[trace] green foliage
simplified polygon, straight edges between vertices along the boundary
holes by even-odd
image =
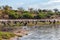
[[[49,18],[53,15],[55,14],[51,12],[48,12],[46,16],[48,17],[46,18]]]
[[[3,13],[8,14],[9,10],[13,10],[11,9],[13,8],[7,5],[5,6],[3,6],[3,11],[4,9]]]
[[[4,39],[8,39],[15,36],[15,34],[8,32],[0,32],[0,38]]]
[[[58,9],[54,9],[54,13],[52,10],[48,10],[44,9],[43,10],[39,9],[36,9],[36,10],[32,8],[29,8],[29,10],[25,10],[25,9],[21,7],[16,10],[12,9],[13,8],[9,6],[8,5],[0,7],[0,18],[4,19],[2,18],[7,19],[33,19],[38,18],[38,19],[42,18],[40,19],[45,18],[51,18],[51,16],[55,15],[56,17],[55,18],[60,16],[60,11]],[[33,14],[33,15],[32,16],[32,14]]]
[[[25,18],[29,19],[32,19],[33,17],[33,15],[28,13],[24,13],[22,16],[22,18],[27,19]]]
[[[39,13],[36,17],[36,18],[41,19],[42,18],[46,18],[47,16],[47,14],[43,13]]]
[[[10,15],[8,16],[13,19],[17,19],[21,16],[19,14],[14,11],[10,11],[8,15]]]

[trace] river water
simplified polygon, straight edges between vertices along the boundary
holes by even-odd
[[[60,40],[60,25],[46,25],[42,26],[37,26],[31,27],[27,27],[27,29],[31,31],[30,34],[21,38],[18,39],[21,40]]]

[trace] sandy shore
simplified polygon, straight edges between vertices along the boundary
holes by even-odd
[[[12,38],[8,39],[11,40],[17,40],[19,38],[17,37],[22,37],[26,35],[28,35],[29,31],[27,30],[17,30],[19,31],[14,31],[14,34],[16,34],[16,36]]]

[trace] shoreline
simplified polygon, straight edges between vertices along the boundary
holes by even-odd
[[[17,37],[22,37],[29,34],[29,31],[25,30],[20,30],[19,32],[19,30],[16,32],[13,33],[17,35],[16,36],[9,39],[10,40],[15,40],[19,38]]]
[[[17,35],[16,36],[6,40],[11,40],[18,39],[19,36],[19,38],[22,37],[27,36],[31,33],[30,32],[29,30],[22,29],[12,32]]]

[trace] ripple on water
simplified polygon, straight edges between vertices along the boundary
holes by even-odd
[[[49,27],[44,26],[44,27],[33,28],[33,30],[31,27],[32,31],[31,33],[33,33],[29,35],[24,37],[20,38],[20,40],[60,40],[60,26],[58,25],[54,25],[52,26],[47,26]]]

